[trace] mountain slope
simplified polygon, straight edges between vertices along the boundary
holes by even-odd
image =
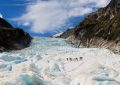
[[[12,25],[5,20],[6,19],[0,18],[0,27],[3,27],[12,28]]]
[[[103,47],[108,48],[114,51],[115,52],[119,52],[120,50],[120,1],[118,0],[113,0],[104,8],[98,9],[98,11],[94,12],[89,15],[77,26],[73,29],[71,29],[75,31],[72,34],[67,31],[62,35],[59,37],[64,38],[66,38],[64,34],[65,34],[65,33],[70,34],[67,38],[73,42],[73,43],[84,46],[85,47]]]
[[[18,50],[29,46],[32,39],[32,38],[28,33],[23,31],[23,30],[19,28],[15,28],[9,23],[4,19],[0,18],[0,52],[14,50]]]

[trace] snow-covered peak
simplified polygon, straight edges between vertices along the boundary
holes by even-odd
[[[52,37],[56,37],[60,36],[63,32],[59,32],[61,33],[58,33],[52,36]]]

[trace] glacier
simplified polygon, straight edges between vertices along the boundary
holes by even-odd
[[[37,37],[33,39],[31,46],[22,50],[7,52],[0,53],[0,85],[120,85],[120,56],[119,54],[115,54],[109,50],[108,49],[100,48],[78,48],[66,40],[65,39],[47,38],[42,38],[44,37],[37,38]]]

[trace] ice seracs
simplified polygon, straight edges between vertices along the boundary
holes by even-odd
[[[10,52],[9,53],[5,52],[0,54],[0,85],[120,85],[120,55],[115,54],[110,51],[106,49],[100,48],[76,48],[70,44],[66,42],[67,41],[63,39],[49,38],[35,38],[31,44],[31,46],[22,50]]]

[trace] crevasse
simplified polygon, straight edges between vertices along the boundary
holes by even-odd
[[[47,38],[34,38],[32,43],[31,46],[25,49],[17,51],[8,52],[0,53],[0,85],[120,85],[120,55],[112,53],[112,52],[106,49],[100,48],[77,48],[69,43],[69,42],[63,39]]]

